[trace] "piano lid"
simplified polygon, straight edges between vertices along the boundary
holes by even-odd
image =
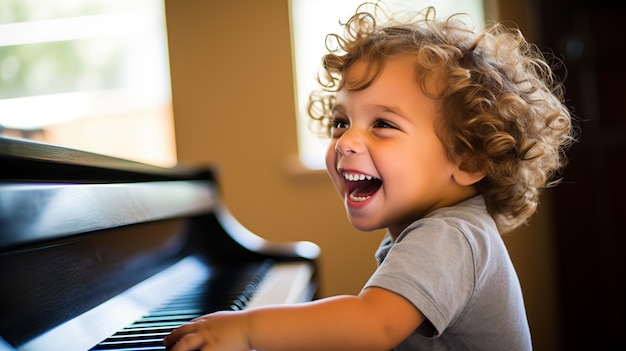
[[[167,168],[85,151],[22,139],[0,136],[0,161],[3,166],[0,175],[0,181],[34,181],[76,183],[102,183],[169,180],[214,179],[213,174],[216,171],[212,168],[201,169],[196,166],[179,164],[175,167]]]
[[[3,166],[0,176],[0,252],[12,246],[125,225],[191,215],[212,210],[216,206],[217,192],[212,171],[208,169],[185,167],[166,168],[68,148],[19,139],[0,137],[0,162]]]

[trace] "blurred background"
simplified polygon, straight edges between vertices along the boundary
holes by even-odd
[[[120,2],[79,0],[61,1],[62,7],[40,0],[3,0],[0,4],[0,134],[26,138],[167,166],[178,164],[216,164],[224,202],[239,221],[264,238],[274,241],[311,240],[323,248],[320,262],[321,296],[358,293],[376,265],[373,255],[383,232],[362,233],[353,229],[347,221],[342,205],[324,170],[305,165],[302,158],[301,89],[296,48],[304,43],[293,38],[300,20],[292,16],[297,0],[176,1],[172,0],[137,0]],[[539,211],[528,226],[504,237],[520,276],[536,351],[573,349],[622,350],[626,310],[621,288],[626,276],[624,231],[617,223],[626,217],[626,187],[619,176],[626,158],[626,122],[622,106],[626,77],[623,21],[626,5],[602,0],[485,0],[480,3],[484,20],[498,20],[519,28],[544,51],[553,53],[566,64],[557,71],[565,80],[568,104],[581,121],[582,135],[569,154],[571,161],[559,186],[543,193]],[[76,67],[91,66],[80,72]]]

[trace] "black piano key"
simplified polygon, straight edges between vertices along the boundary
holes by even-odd
[[[166,348],[162,346],[149,346],[145,347],[137,346],[132,346],[134,347],[126,348],[115,348],[107,349],[107,351],[161,351],[166,350]]]
[[[154,347],[162,345],[163,337],[153,336],[155,335],[146,336],[141,339],[122,339],[106,341],[102,342],[101,346],[110,347],[116,348],[121,347],[127,348],[130,344],[134,347]]]
[[[105,344],[110,343],[122,341],[128,342],[136,340],[139,340],[151,338],[162,338],[168,334],[170,330],[168,329],[161,329],[161,331],[153,331],[134,334],[117,334],[108,338],[107,340],[102,342],[101,344]]]
[[[162,340],[173,329],[193,319],[209,313],[221,310],[240,310],[245,308],[267,272],[273,264],[273,260],[267,260],[261,264],[249,265],[242,267],[230,267],[223,270],[218,270],[206,281],[199,284],[180,294],[169,302],[155,309],[128,326],[120,330],[94,347],[90,351],[134,351],[165,350]]]
[[[161,351],[166,350],[166,347],[161,345],[154,346],[150,346],[132,345],[134,346],[126,347],[122,347],[106,348],[107,351]]]
[[[126,328],[119,331],[105,340],[106,341],[118,338],[128,337],[132,337],[144,335],[158,334],[168,334],[172,330],[171,326],[159,326],[155,327],[151,327],[135,328],[132,329]]]
[[[183,314],[161,315],[163,314],[157,315],[153,315],[151,314],[140,319],[135,323],[146,323],[162,321],[163,322],[171,321],[186,320],[190,320],[199,316],[199,313],[195,313],[193,314]]]
[[[162,317],[166,319],[172,316],[178,316],[187,315],[191,316],[205,313],[204,312],[204,309],[198,308],[192,309],[186,308],[184,309],[180,309],[162,310],[152,314],[146,316],[141,320],[147,320],[154,319]],[[195,317],[190,317],[191,319]]]

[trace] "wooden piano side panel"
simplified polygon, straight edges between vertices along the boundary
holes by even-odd
[[[223,206],[219,204],[214,208],[214,212],[212,216],[197,217],[191,220],[194,228],[194,233],[213,233],[209,235],[199,235],[195,239],[203,249],[206,257],[212,262],[223,264],[230,264],[242,261],[258,261],[270,258],[278,262],[307,260],[315,265],[321,250],[315,243],[305,241],[291,242],[271,242],[250,231],[243,225]]]

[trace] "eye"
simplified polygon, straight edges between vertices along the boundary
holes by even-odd
[[[331,121],[330,125],[332,129],[342,129],[350,127],[348,121],[342,118],[333,118]]]
[[[382,119],[378,119],[374,122],[373,127],[376,128],[386,128],[399,129],[396,126],[388,121]]]
[[[330,124],[330,129],[331,137],[334,138],[338,138],[342,136],[345,131],[349,128],[349,123],[346,119],[335,117],[331,119]]]

